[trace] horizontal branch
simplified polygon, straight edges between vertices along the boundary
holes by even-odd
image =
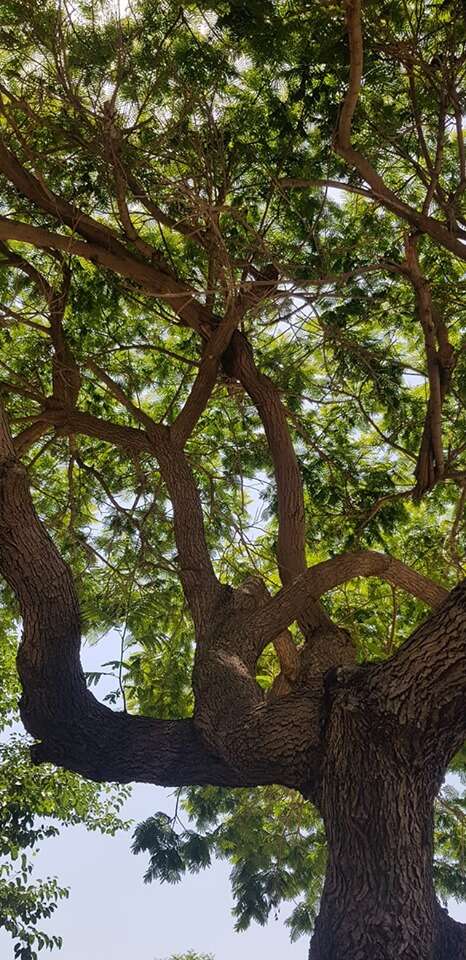
[[[229,787],[253,786],[275,782],[273,773],[249,776],[230,766],[223,760],[206,750],[192,720],[158,720],[110,710],[96,701],[92,694],[88,693],[85,711],[72,725],[63,717],[51,726],[43,741],[32,747],[32,758],[36,763],[49,762],[77,773],[93,781],[124,783],[139,782],[171,787],[194,785],[211,785]],[[22,717],[27,729],[33,734],[27,711],[23,705]]]
[[[33,749],[36,762],[50,761],[95,780],[150,782],[165,785],[208,784],[242,786],[252,782],[205,750],[191,721],[161,721],[114,712],[97,701],[87,688],[79,657],[80,643],[80,615],[71,573],[35,512],[29,492],[26,470],[16,461],[14,448],[5,416],[2,410],[0,416],[0,572],[17,596],[23,621],[23,635],[18,657],[18,667],[23,690],[21,714],[27,730],[39,742]]]
[[[343,191],[363,196],[371,200],[375,199],[375,195],[370,191],[360,186],[343,181],[332,179],[316,179],[294,178],[282,178],[278,180],[278,185],[282,188],[286,189],[290,188],[295,189],[309,189],[315,187],[325,189],[330,189]]]

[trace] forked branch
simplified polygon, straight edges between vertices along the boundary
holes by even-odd
[[[97,701],[87,688],[79,659],[80,641],[80,619],[77,599],[71,574],[34,510],[29,491],[26,472],[17,459],[3,408],[0,412],[0,572],[17,596],[23,621],[23,636],[18,658],[18,666],[23,689],[21,712],[27,731],[40,742],[32,749],[36,762],[49,761],[80,773],[90,779],[120,782],[141,781],[165,785],[210,784],[240,786],[253,782],[205,749],[191,721],[161,721],[112,711]],[[265,774],[262,782],[272,782]]]
[[[414,290],[418,317],[423,331],[429,386],[429,397],[422,438],[415,471],[416,481],[415,495],[418,499],[444,477],[445,468],[442,433],[442,411],[444,400],[450,385],[451,373],[455,363],[454,351],[449,341],[447,328],[443,320],[434,309],[430,286],[421,270],[417,250],[417,237],[410,235],[405,242],[406,257],[401,270],[409,278]]]

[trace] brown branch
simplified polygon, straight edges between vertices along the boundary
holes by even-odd
[[[50,319],[50,334],[54,350],[52,361],[53,398],[67,405],[74,406],[77,401],[81,385],[81,374],[73,353],[66,338],[63,327],[63,319],[68,298],[71,275],[68,268],[64,268],[64,274],[62,286],[58,292],[54,291],[49,303]]]
[[[361,576],[367,577],[376,576],[404,590],[432,607],[440,605],[448,595],[448,590],[394,558],[384,554],[371,551],[362,551],[355,553],[347,553],[315,565],[282,589],[251,618],[247,624],[248,633],[257,637],[261,648],[271,641],[276,634],[287,627],[302,614],[310,601],[316,601],[328,591],[343,583]]]
[[[122,388],[103,370],[93,361],[88,361],[88,365],[98,376],[120,403],[144,426],[150,449],[155,454],[174,509],[174,528],[180,566],[180,574],[186,598],[198,630],[205,626],[208,614],[220,588],[212,566],[205,536],[204,523],[200,499],[191,468],[179,444],[179,436],[172,440],[171,431],[155,421],[147,414],[133,403]],[[226,329],[218,328],[216,344],[220,349],[226,335]]]
[[[225,371],[240,381],[256,407],[264,427],[273,462],[277,487],[279,526],[277,556],[280,575],[283,583],[288,583],[305,570],[305,523],[302,481],[296,456],[289,433],[285,411],[277,389],[271,380],[259,371],[255,365],[250,345],[241,334],[236,333],[224,358]]]
[[[169,441],[169,430],[165,430],[163,439],[157,440],[156,455],[162,476],[167,488],[174,512],[174,530],[179,559],[180,575],[186,597],[198,634],[205,630],[209,618],[222,590],[214,572],[206,540],[203,515],[200,497],[191,467],[182,449]]]
[[[69,408],[50,399],[45,401],[44,408],[37,416],[36,422],[59,428],[60,433],[77,433],[102,440],[131,453],[153,453],[153,446],[146,432],[129,426],[112,422],[80,410],[76,408]]]
[[[0,238],[6,240],[15,240],[46,250],[57,250],[86,259],[131,280],[143,289],[146,294],[157,297],[168,303],[185,324],[200,333],[210,329],[210,319],[204,307],[196,299],[194,290],[181,282],[172,278],[154,266],[135,259],[123,247],[116,253],[94,242],[78,240],[74,237],[56,233],[21,222],[13,221],[0,216]]]
[[[352,122],[360,94],[363,72],[363,44],[361,22],[361,0],[345,0],[346,20],[348,35],[350,63],[350,71],[348,88],[341,109],[338,128],[338,144],[350,146]]]
[[[259,371],[255,365],[250,346],[244,337],[236,332],[224,357],[224,366],[228,373],[239,379],[255,405],[262,421],[273,463],[277,490],[279,527],[278,532],[277,557],[280,577],[284,585],[291,583],[306,570],[305,551],[305,518],[302,480],[287,421],[287,412],[278,390],[271,380]],[[309,595],[296,617],[305,639],[311,675],[322,674],[336,662],[353,661],[355,653],[346,633],[335,626],[317,599]],[[273,640],[283,631],[280,626],[269,640]]]
[[[18,268],[31,279],[49,304],[53,298],[53,289],[44,276],[28,261],[16,252],[11,250],[6,243],[0,241],[0,250],[4,257],[7,263]]]
[[[445,141],[445,131],[446,109],[445,97],[442,94],[438,119],[437,134],[437,142],[435,159],[431,174],[431,181],[427,190],[422,209],[423,213],[428,214],[432,200],[438,190],[439,180],[442,164]]]
[[[195,302],[193,292],[168,271],[164,264],[158,267],[152,263],[148,264],[140,261],[126,249],[112,229],[98,222],[53,192],[40,180],[24,168],[13,152],[0,140],[0,170],[19,192],[41,210],[49,214],[86,240],[91,245],[87,252],[81,247],[79,255],[96,261],[134,280],[150,293],[162,297],[168,297],[174,310],[184,322],[198,331],[202,315],[208,313],[202,305]],[[0,236],[6,239],[23,239],[36,245],[71,251],[68,247],[59,245],[59,241],[44,243],[36,231],[34,239],[18,236],[9,236],[1,231]],[[37,231],[41,228],[30,228]]]
[[[103,382],[108,390],[118,401],[123,406],[128,410],[137,422],[141,423],[144,428],[150,432],[157,431],[160,425],[142,409],[136,405],[115,380],[108,374],[92,359],[88,359],[86,363],[87,367],[95,373],[99,380]]]
[[[147,429],[143,430],[109,421],[76,409],[57,404],[53,399],[48,401],[35,422],[59,428],[61,433],[82,434],[99,439],[133,453],[145,452],[156,457],[174,509],[174,529],[179,558],[181,582],[197,629],[202,628],[219,591],[219,584],[213,569],[206,541],[201,502],[191,468],[181,448],[170,442],[168,429],[154,421],[132,403],[121,388],[105,374],[113,390],[117,391],[120,402],[143,418]],[[22,449],[23,435],[19,434],[18,447]]]
[[[438,243],[462,260],[466,260],[466,247],[451,229],[425,213],[418,211],[402,200],[393,191],[388,188],[383,179],[368,160],[351,143],[352,121],[359,97],[361,88],[363,64],[363,45],[361,19],[361,0],[345,0],[346,16],[350,55],[349,85],[341,109],[339,123],[334,139],[334,149],[349,165],[355,168],[370,187],[376,201],[380,203],[397,216],[406,221],[413,227],[430,236]]]
[[[50,336],[50,329],[45,325],[32,320],[7,306],[6,304],[0,303],[0,310],[3,315],[2,320],[5,319],[1,326],[7,326],[10,319],[12,323],[24,324],[37,332]]]
[[[204,248],[208,247],[209,243],[206,229],[199,222],[194,225],[186,223],[182,220],[178,221],[174,219],[166,213],[151,199],[138,179],[128,171],[125,171],[128,184],[132,191],[135,199],[140,201],[156,222],[196,242]]]
[[[216,382],[219,362],[229,343],[242,315],[241,303],[237,300],[226,312],[224,317],[216,328],[207,342],[199,370],[190,394],[183,408],[177,416],[170,429],[171,439],[178,445],[183,445],[191,434],[197,422],[204,411]]]
[[[15,454],[19,457],[24,456],[33,445],[46,433],[50,430],[50,426],[42,420],[36,420],[22,431],[14,436],[14,444]]]
[[[284,189],[290,188],[305,189],[316,187],[327,189],[335,189],[363,196],[372,200],[376,199],[375,195],[370,191],[360,186],[337,180],[329,179],[315,179],[293,178],[282,178],[278,180],[278,186]]]
[[[26,472],[16,460],[6,420],[2,411],[0,424],[0,572],[14,590],[19,602],[24,628],[18,659],[18,666],[23,689],[21,712],[26,728],[39,743],[32,749],[35,762],[50,761],[92,779],[121,782],[140,781],[169,785],[206,784],[241,786],[275,782],[298,787],[309,774],[310,750],[317,749],[319,705],[310,702],[309,697],[283,697],[269,705],[258,700],[244,721],[238,716],[221,753],[235,755],[235,765],[211,753],[204,745],[193,721],[161,721],[112,711],[97,701],[87,689],[79,658],[80,638],[79,610],[71,574],[34,510],[28,487]],[[231,702],[232,682],[229,674],[225,700],[217,704],[222,719],[223,703]]]
[[[463,744],[466,734],[466,698],[464,665],[466,661],[466,582],[464,579],[446,598],[429,618],[421,624],[390,660],[375,667],[371,687],[376,696],[383,696],[387,712],[395,710],[398,723],[409,729],[413,743],[418,736],[430,743],[429,762],[437,761],[439,769],[445,769],[453,756]]]
[[[26,728],[39,743],[32,749],[35,762],[49,761],[80,773],[90,779],[122,782],[139,781],[170,785],[213,783],[234,786],[247,784],[249,779],[206,751],[191,721],[161,721],[114,712],[98,702],[87,689],[79,658],[80,640],[80,621],[78,605],[71,574],[36,514],[29,493],[26,473],[17,460],[3,409],[0,414],[0,572],[18,597],[24,628],[18,659],[18,667],[23,688],[21,712]]]
[[[415,471],[416,482],[415,495],[417,499],[443,478],[445,470],[442,435],[442,409],[444,400],[450,384],[451,373],[455,360],[453,349],[449,342],[447,329],[441,318],[435,315],[429,283],[420,271],[416,237],[410,236],[405,241],[406,260],[402,270],[409,279],[414,289],[418,316],[423,330],[426,355],[429,386],[429,399],[420,448]]]

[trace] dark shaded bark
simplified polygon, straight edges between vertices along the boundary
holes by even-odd
[[[322,771],[321,811],[325,821],[329,856],[321,907],[309,955],[311,960],[461,960],[466,956],[465,928],[451,920],[437,904],[433,882],[433,804],[445,770],[440,753],[433,747],[428,762],[419,731],[403,722],[374,697],[372,682],[376,670],[357,670],[349,681],[334,680],[325,738],[325,758]]]
[[[464,960],[466,957],[466,924],[460,923],[452,920],[445,909],[437,905],[436,916],[436,934],[435,938],[433,960]]]

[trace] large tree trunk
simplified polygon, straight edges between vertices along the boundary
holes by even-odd
[[[334,692],[327,722],[325,759],[323,769],[321,808],[326,827],[329,856],[320,912],[309,954],[310,960],[466,960],[466,928],[451,921],[437,903],[433,883],[433,804],[443,773],[427,743],[422,750],[412,726],[398,724],[391,711],[385,713],[370,697],[370,684],[356,674]],[[368,667],[366,677],[370,680],[371,671]]]

